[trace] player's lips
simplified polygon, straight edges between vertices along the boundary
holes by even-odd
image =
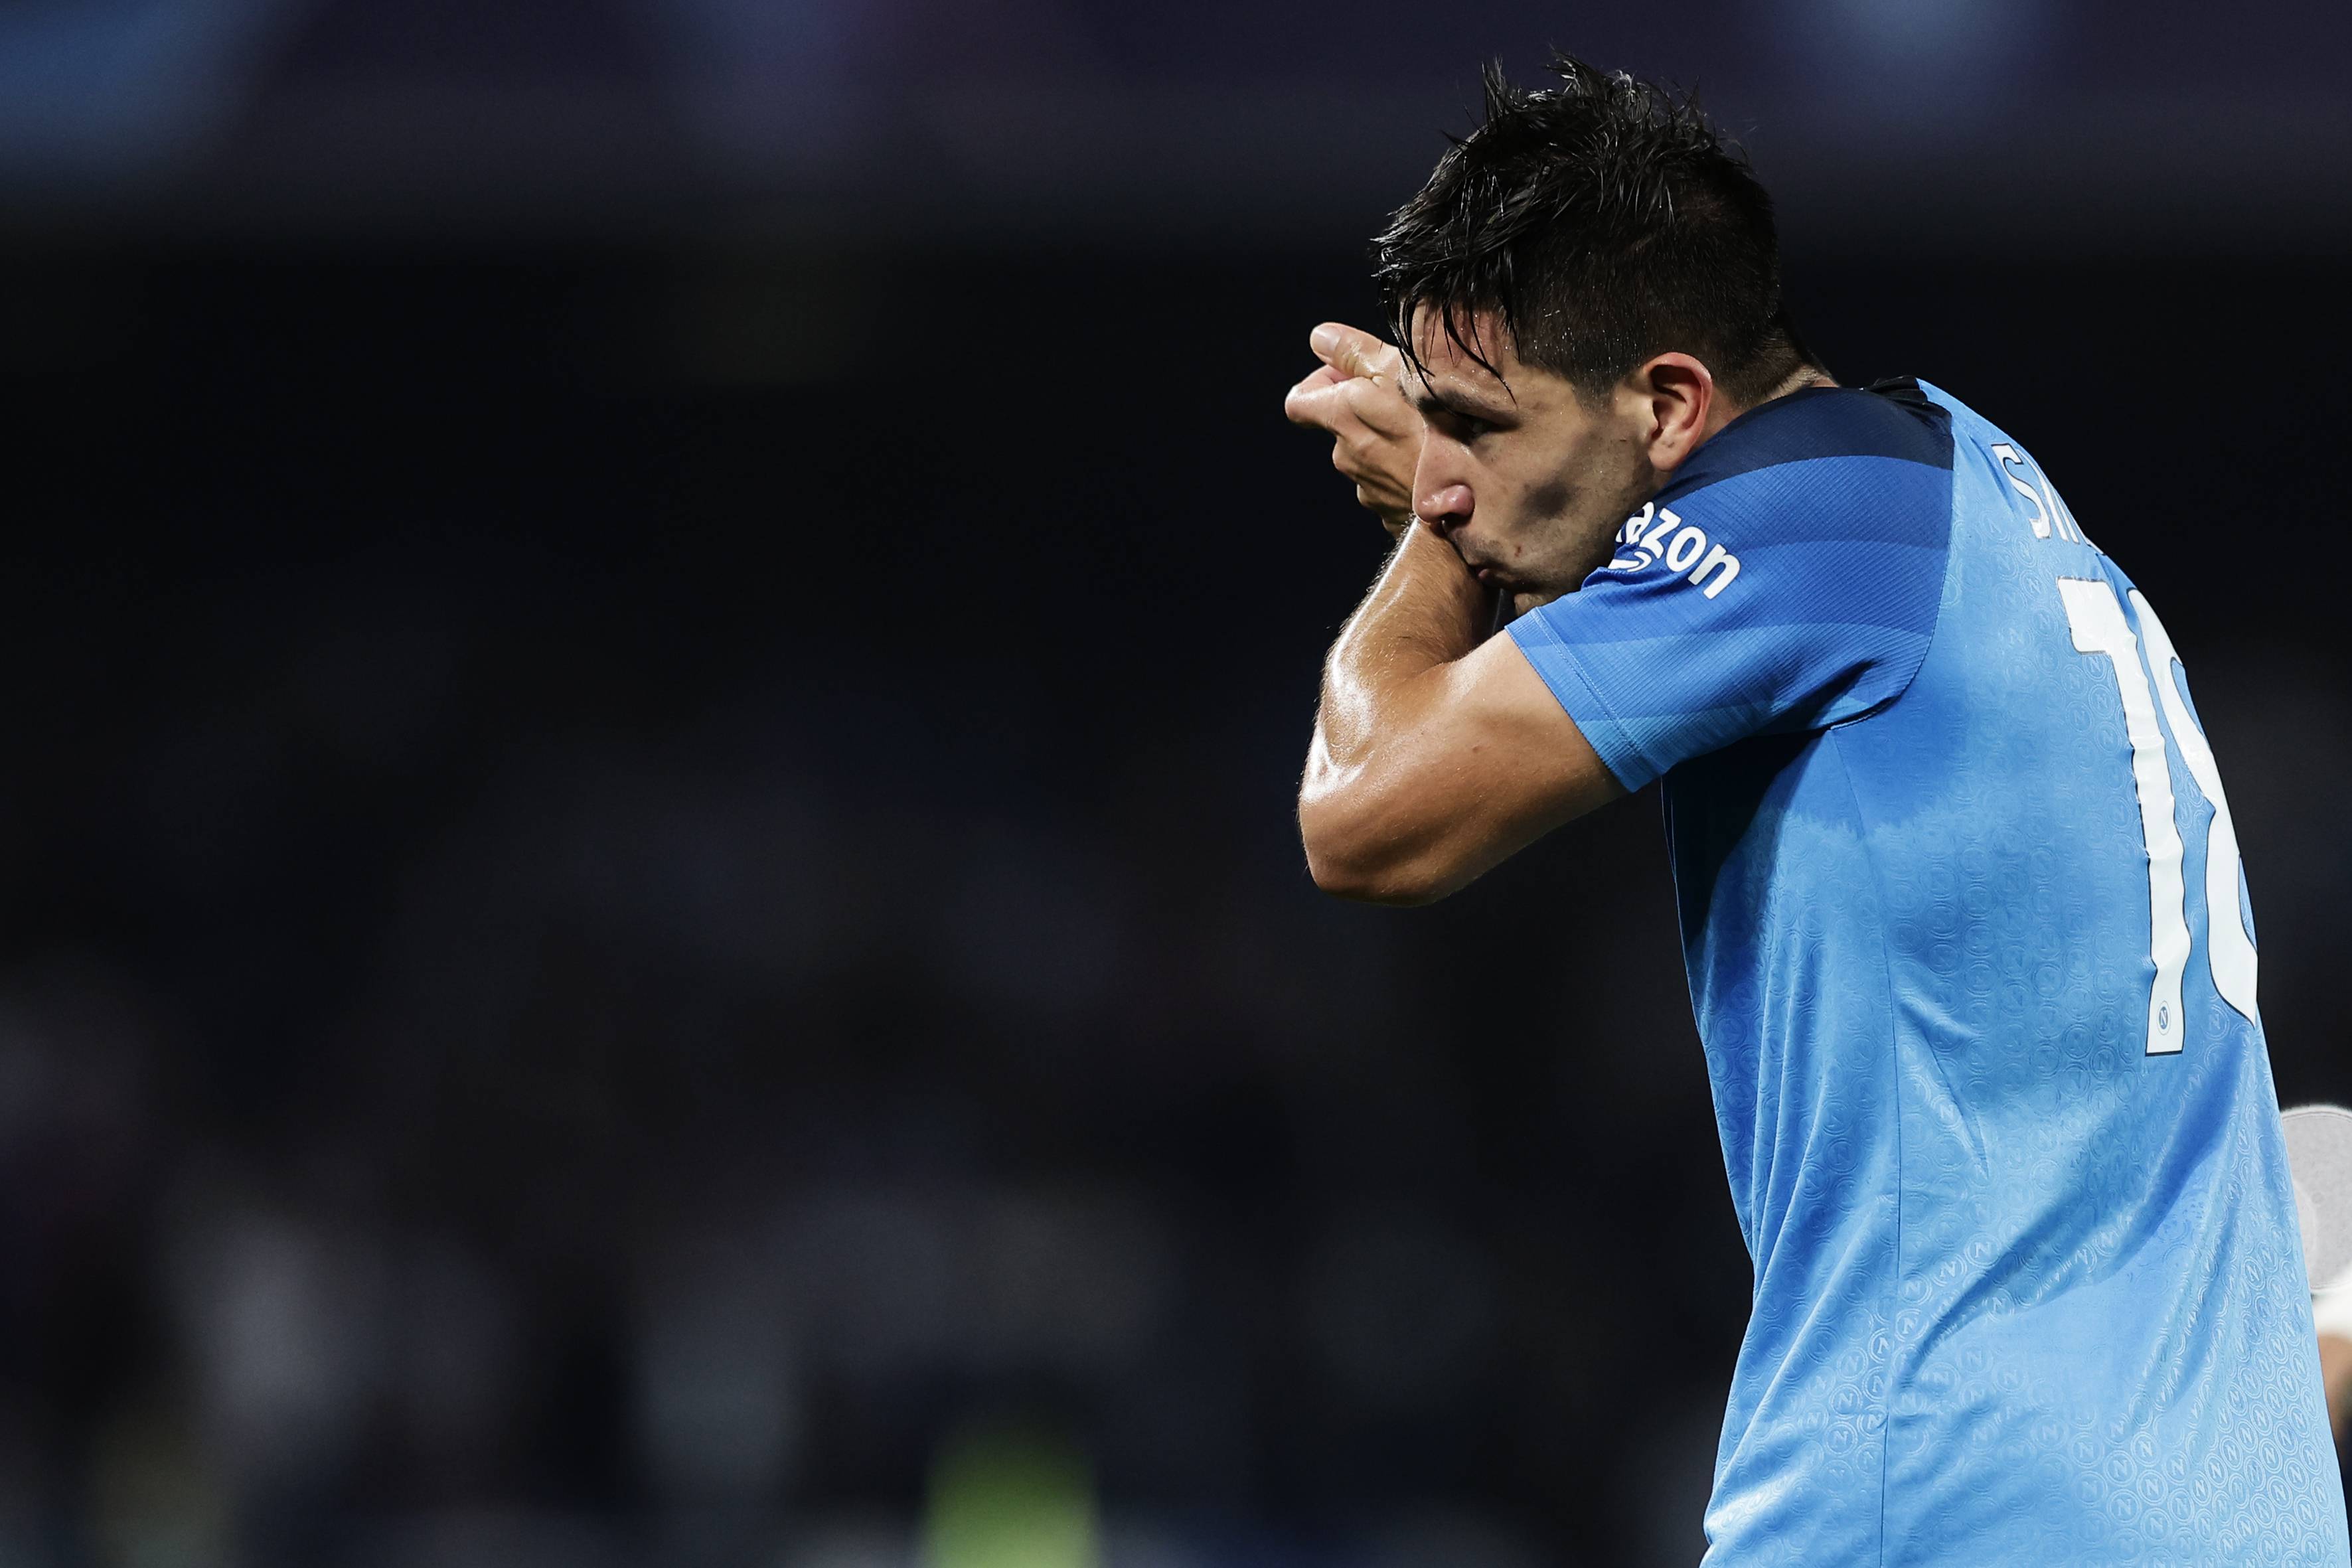
[[[1497,585],[1509,581],[1511,574],[1495,563],[1474,555],[1464,548],[1462,540],[1458,536],[1448,541],[1453,546],[1465,565],[1482,584]]]

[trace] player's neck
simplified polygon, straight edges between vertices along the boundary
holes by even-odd
[[[1824,370],[1812,364],[1802,364],[1759,399],[1748,403],[1735,403],[1727,399],[1718,400],[1708,416],[1706,435],[1710,438],[1725,426],[1753,409],[1801,391],[1817,388],[1832,388],[1840,384]]]

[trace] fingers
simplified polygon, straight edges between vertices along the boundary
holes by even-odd
[[[1309,343],[1323,364],[1293,386],[1285,399],[1285,415],[1294,423],[1328,431],[1333,436],[1332,466],[1354,484],[1357,501],[1378,515],[1393,535],[1410,521],[1412,478],[1423,434],[1422,419],[1400,389],[1401,357],[1393,347],[1373,335],[1342,323],[1324,322],[1312,331]]]
[[[1391,440],[1419,440],[1420,417],[1391,383],[1349,375],[1328,365],[1299,382],[1286,397],[1285,414],[1295,424],[1338,431],[1345,425],[1359,424]]]
[[[1297,383],[1286,395],[1284,406],[1286,416],[1296,424],[1326,427],[1328,416],[1322,413],[1330,400],[1318,395],[1345,384],[1348,379],[1343,374],[1328,366],[1322,366]]]
[[[1340,322],[1323,322],[1310,331],[1310,348],[1327,365],[1349,376],[1393,379],[1399,358],[1396,349],[1374,335]]]
[[[1375,431],[1391,439],[1418,441],[1423,426],[1421,416],[1390,382],[1357,378],[1342,384],[1353,415]]]
[[[1411,457],[1394,444],[1360,426],[1336,431],[1329,460],[1338,472],[1356,485],[1359,502],[1375,510],[1410,510],[1413,465]]]
[[[1336,432],[1363,424],[1342,385],[1293,390],[1285,402],[1286,416],[1297,425]]]

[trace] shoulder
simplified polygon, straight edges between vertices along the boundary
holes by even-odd
[[[1939,552],[1948,544],[1952,498],[1951,416],[1912,382],[1881,384],[1869,390],[1823,387],[1790,395],[1743,414],[1697,450],[1657,497],[1620,532],[1618,552],[1606,570],[1638,568],[1680,536],[1699,537],[1754,562],[1762,552],[1794,552],[1811,566],[1858,565],[1811,559],[1826,547],[1842,555],[1854,546]]]
[[[1953,486],[1952,416],[1914,381],[1856,389],[1821,387],[1788,395],[1741,415],[1698,449],[1665,488],[1619,531],[1613,556],[1588,583],[1685,576],[1710,600],[1725,593],[1733,578],[1748,574],[1738,598],[1799,594],[1810,600],[1835,583],[1895,584],[1928,612],[1938,598],[1951,532]]]
[[[1913,379],[1878,383],[1866,389],[1837,387],[1807,389],[1773,400],[1738,416],[1696,452],[1667,489],[1687,494],[1707,486],[1800,463],[1897,463],[1948,471],[1954,452],[1950,413]]]

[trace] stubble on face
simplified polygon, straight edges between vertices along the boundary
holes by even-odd
[[[1481,366],[1443,332],[1425,310],[1414,323],[1424,372],[1408,380],[1434,432],[1447,429],[1449,405],[1492,407],[1505,401],[1512,411],[1510,423],[1463,445],[1458,465],[1475,501],[1467,519],[1442,530],[1463,559],[1490,584],[1523,597],[1552,598],[1571,591],[1609,558],[1617,530],[1656,488],[1656,481],[1615,398],[1588,402],[1563,376],[1520,362],[1498,323],[1481,317],[1474,337],[1493,367]]]
[[[1635,457],[1629,443],[1603,426],[1564,440],[1564,469],[1529,488],[1521,505],[1529,542],[1517,587],[1552,598],[1572,591],[1612,556],[1615,538],[1625,521],[1655,489],[1654,476]]]

